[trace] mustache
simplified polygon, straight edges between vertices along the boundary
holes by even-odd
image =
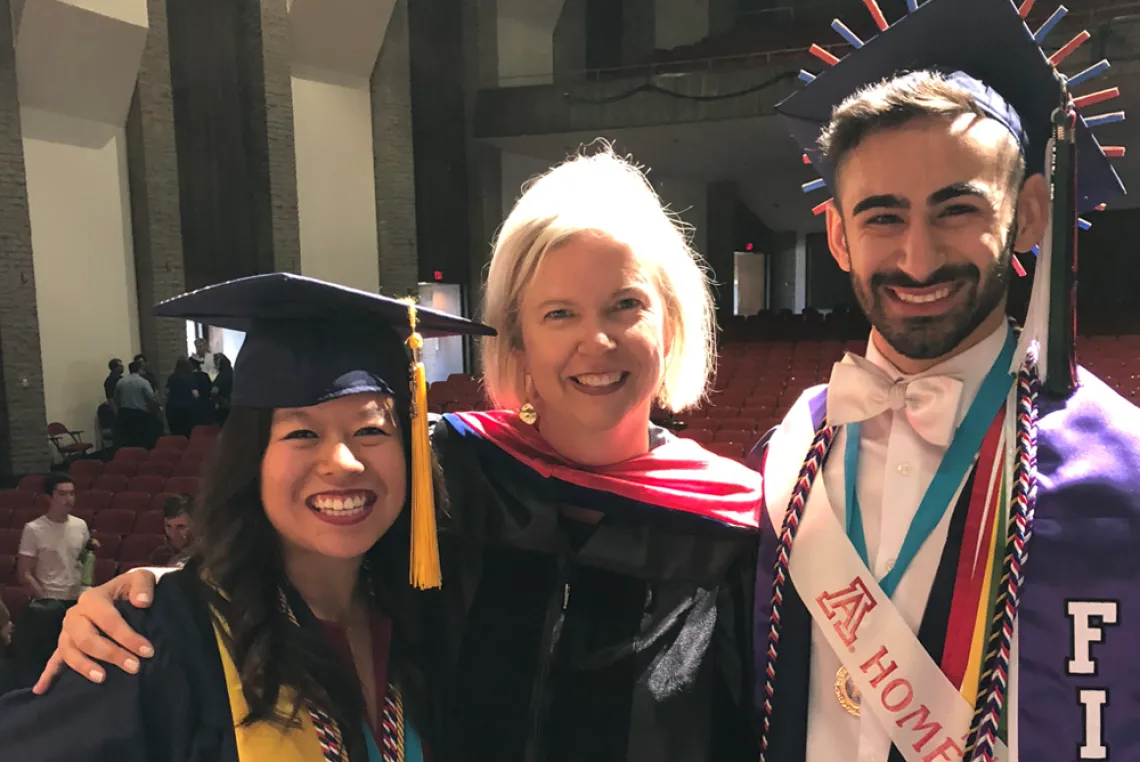
[[[940,285],[965,280],[975,283],[980,282],[980,271],[976,266],[966,263],[952,265],[946,265],[933,272],[925,281],[919,281],[901,271],[880,272],[873,275],[870,281],[872,289],[882,287],[893,287],[917,289],[934,287]]]

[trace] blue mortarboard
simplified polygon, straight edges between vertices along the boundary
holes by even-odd
[[[232,405],[264,408],[307,407],[352,394],[375,392],[391,393],[409,414],[411,453],[411,553],[410,584],[422,589],[442,585],[436,531],[432,463],[427,421],[427,383],[420,353],[423,338],[465,334],[494,335],[495,331],[488,326],[409,303],[297,275],[274,273],[235,280],[197,290],[155,305],[154,315],[193,320],[246,333],[243,345],[235,360]]]
[[[235,362],[232,405],[272,408],[311,406],[347,394],[375,391],[393,394],[407,401],[409,392],[410,364],[405,342],[411,332],[407,302],[287,273],[275,273],[239,279],[197,290],[155,305],[154,315],[187,319],[246,333],[245,340]],[[462,334],[492,335],[495,331],[487,326],[430,309],[416,307],[417,331],[426,338]]]
[[[832,187],[834,169],[820,153],[817,142],[834,109],[860,89],[904,72],[929,69],[967,74],[954,78],[974,94],[984,111],[1009,127],[1011,111],[1025,137],[1023,144],[1029,174],[1042,171],[1053,113],[1061,103],[1061,84],[1052,64],[1010,0],[929,0],[813,78],[809,85],[781,102],[776,108],[828,187]],[[1083,118],[1078,120],[1077,141],[1079,171],[1077,212],[1084,213],[1125,193],[1123,185]]]
[[[1048,57],[1040,45],[1067,10],[1062,6],[1034,33],[1023,20],[1035,0],[1023,0],[1020,9],[1008,0],[907,0],[908,14],[889,25],[874,0],[863,0],[881,33],[865,43],[837,18],[831,26],[854,49],[842,59],[815,44],[810,51],[829,66],[817,75],[800,72],[807,86],[778,105],[777,110],[804,151],[804,159],[818,171],[820,177],[803,185],[805,193],[834,186],[834,169],[817,144],[836,107],[864,88],[915,71],[936,70],[970,93],[987,115],[1005,125],[1018,140],[1026,160],[1027,174],[1045,172],[1053,184],[1052,228],[1042,245],[1023,342],[1038,341],[1050,355],[1041,375],[1052,392],[1072,387],[1075,296],[1075,228],[1089,226],[1076,215],[1097,209],[1126,193],[1109,159],[1123,154],[1123,147],[1101,147],[1091,128],[1124,119],[1122,111],[1087,117],[1080,110],[1118,95],[1116,88],[1082,95],[1072,92],[1109,67],[1105,60],[1067,78],[1056,69],[1064,59],[1090,36],[1084,31]],[[1045,167],[1051,138],[1057,137],[1057,124],[1071,124],[1057,144],[1053,161]],[[828,207],[826,202],[815,206],[816,214]]]

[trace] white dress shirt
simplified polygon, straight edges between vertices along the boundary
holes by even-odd
[[[947,449],[927,442],[914,431],[902,411],[888,410],[862,423],[856,486],[871,571],[881,580],[893,567],[906,533]],[[807,753],[807,762],[887,762],[892,742],[870,709],[857,718],[845,711],[835,698],[835,675],[842,665],[817,624],[813,624]],[[948,505],[941,520],[913,559],[891,599],[901,616],[917,634],[947,538],[953,506]],[[920,375],[951,375],[963,381],[961,398],[956,414],[955,427],[959,426],[990,368],[1002,350],[1008,329],[1005,324],[973,347]],[[845,430],[839,431],[822,474],[823,487],[842,525],[845,521],[845,492],[843,464],[846,441]],[[895,380],[915,378],[902,373],[877,350],[873,341],[868,341],[867,358]]]

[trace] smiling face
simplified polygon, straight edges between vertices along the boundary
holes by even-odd
[[[362,556],[392,525],[406,501],[406,454],[390,398],[379,394],[360,394],[347,396],[311,407],[274,410],[268,445],[261,462],[261,496],[266,515],[282,539],[286,557],[308,554],[347,559]]]
[[[581,233],[546,253],[524,292],[519,314],[523,348],[519,362],[532,380],[530,395],[539,412],[541,430],[546,435],[556,433],[585,444],[603,434],[647,438],[650,406],[661,386],[666,352],[662,300],[654,284],[629,247],[601,234]]]
[[[839,266],[850,273],[854,292],[877,333],[876,345],[904,371],[908,361],[935,361],[985,337],[1002,324],[1012,251],[1026,251],[1038,242],[1044,229],[1043,177],[1036,175],[1027,180],[1020,194],[1015,186],[1019,148],[1008,131],[996,122],[967,114],[953,118],[918,118],[901,126],[872,132],[844,157],[838,175],[837,209],[828,209],[828,241]]]

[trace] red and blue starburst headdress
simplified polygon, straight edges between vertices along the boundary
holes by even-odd
[[[1035,0],[1024,0],[1019,7],[1006,0],[907,0],[908,14],[890,25],[874,0],[863,0],[880,34],[864,42],[837,18],[831,26],[854,49],[841,59],[816,44],[810,50],[828,66],[820,74],[800,73],[807,85],[776,108],[805,152],[803,160],[817,170],[820,178],[803,184],[805,193],[833,187],[834,169],[817,144],[837,105],[864,88],[909,71],[936,70],[949,74],[953,81],[971,92],[984,112],[1007,127],[1019,142],[1025,156],[1027,175],[1043,172],[1051,186],[1052,200],[1049,230],[1034,252],[1038,257],[1022,348],[1036,340],[1042,358],[1041,377],[1047,390],[1061,395],[1070,392],[1075,382],[1075,286],[1077,229],[1090,226],[1082,215],[1101,209],[1126,192],[1109,159],[1125,155],[1123,147],[1101,146],[1091,130],[1124,119],[1123,111],[1086,115],[1086,109],[1119,95],[1117,88],[1075,93],[1110,67],[1104,60],[1068,77],[1057,68],[1091,35],[1083,31],[1050,55],[1041,46],[1067,11],[1062,5],[1034,32],[1024,22]],[[816,214],[826,210],[829,200],[815,206]],[[1014,267],[1020,275],[1026,273],[1015,257]]]

